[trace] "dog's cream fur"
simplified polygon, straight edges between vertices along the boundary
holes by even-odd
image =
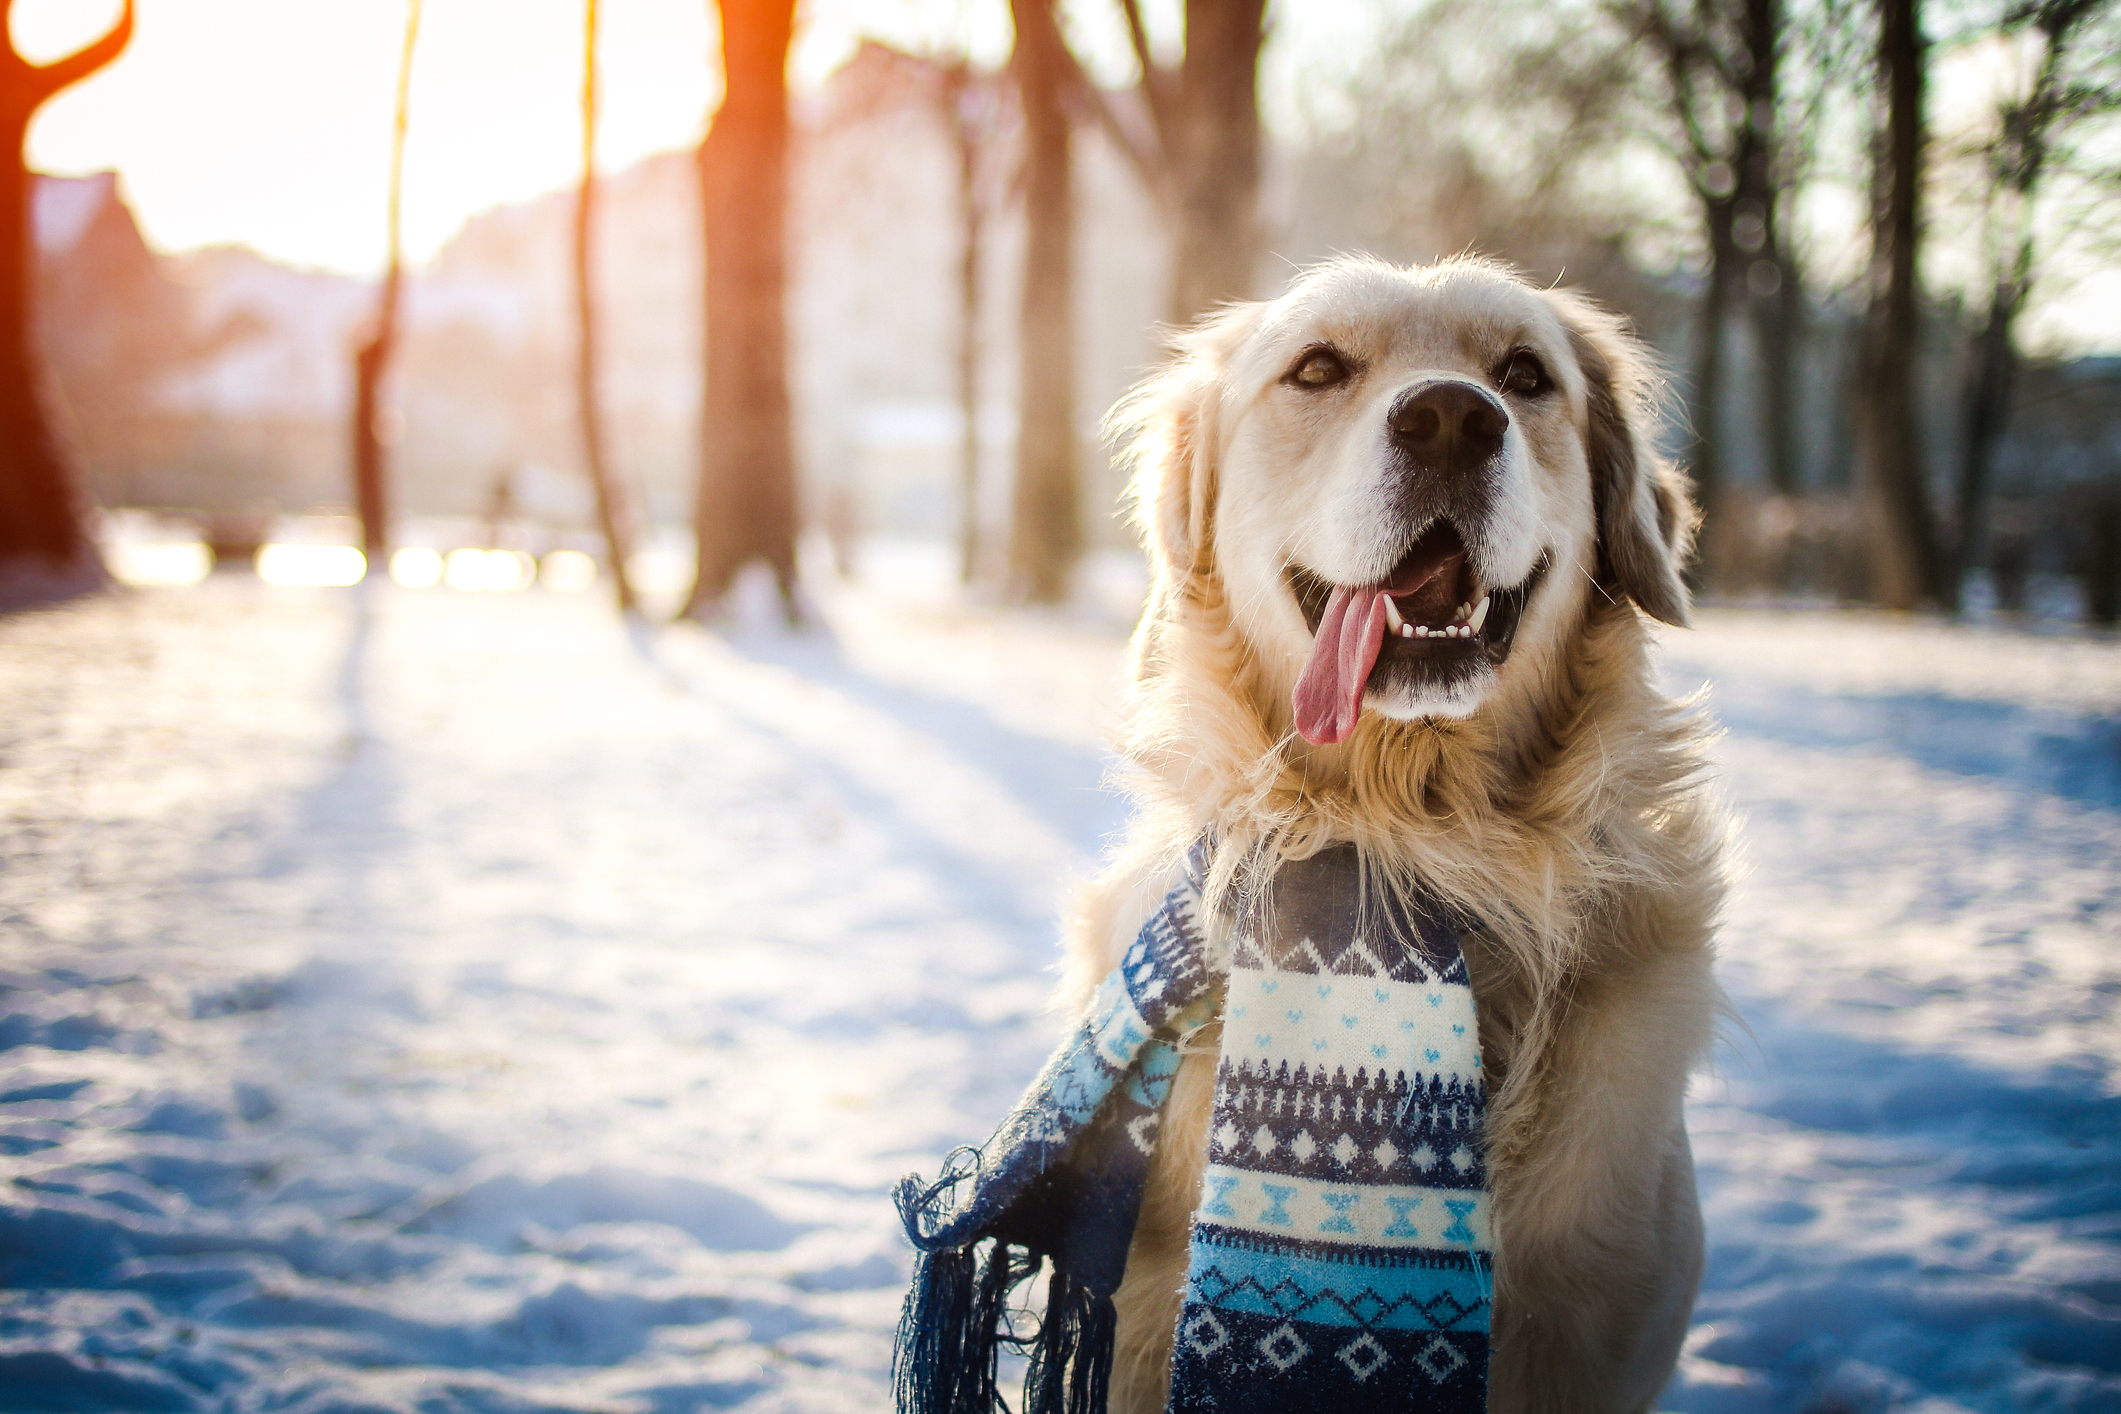
[[[1064,1000],[1079,1007],[1174,880],[1185,846],[1210,829],[1224,842],[1208,890],[1219,919],[1280,860],[1348,839],[1386,888],[1429,888],[1485,925],[1466,941],[1480,1012],[1498,1246],[1491,1410],[1630,1411],[1648,1408],[1670,1376],[1698,1280],[1702,1240],[1681,1102],[1718,1010],[1709,939],[1719,902],[1721,820],[1702,794],[1696,721],[1654,686],[1644,614],[1683,622],[1687,603],[1679,573],[1694,523],[1681,475],[1656,454],[1647,359],[1619,322],[1573,294],[1535,289],[1501,267],[1471,259],[1411,270],[1350,258],[1310,271],[1279,301],[1233,306],[1179,337],[1172,357],[1114,416],[1137,457],[1136,505],[1155,575],[1138,635],[1127,739],[1141,807],[1130,843],[1085,897],[1074,926]],[[1503,667],[1443,696],[1371,691],[1353,735],[1336,746],[1309,746],[1292,729],[1291,691],[1312,639],[1283,573],[1291,562],[1348,585],[1378,580],[1408,543],[1406,502],[1383,495],[1386,407],[1412,382],[1445,374],[1497,390],[1497,367],[1520,348],[1544,361],[1555,391],[1515,400],[1486,525],[1461,528],[1484,584],[1506,586],[1547,560]],[[1122,1291],[1114,1411],[1161,1409],[1213,1095],[1213,1033],[1195,1042],[1174,1089]],[[1292,363],[1321,343],[1345,354],[1355,374],[1327,398],[1284,379]]]

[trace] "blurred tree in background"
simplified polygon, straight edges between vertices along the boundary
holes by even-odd
[[[0,575],[23,583],[15,593],[63,592],[100,583],[103,574],[87,532],[74,472],[56,431],[36,332],[34,248],[31,209],[33,182],[23,154],[28,129],[37,112],[56,95],[114,62],[131,39],[134,22],[133,0],[127,0],[119,19],[105,35],[70,55],[45,65],[30,64],[15,48],[11,31],[0,35],[0,141],[8,154],[0,164]],[[0,31],[7,31],[13,0],[0,0]],[[30,587],[30,579],[42,581],[48,588]]]
[[[720,0],[719,11],[724,97],[698,154],[706,268],[704,280],[705,343],[700,476],[694,514],[698,566],[682,613],[693,618],[713,615],[741,568],[761,560],[773,571],[789,620],[799,615],[796,579],[797,498],[789,387],[786,315],[789,121],[786,70],[795,0]]]
[[[577,410],[586,466],[595,496],[598,521],[620,611],[630,613],[637,607],[628,562],[632,545],[631,511],[609,463],[598,385],[598,314],[592,260],[597,190],[595,147],[598,111],[598,0],[585,0],[582,96],[582,165],[575,210],[573,254],[577,352],[576,373]]]
[[[394,106],[387,198],[387,264],[372,320],[356,350],[354,395],[351,426],[354,491],[364,553],[370,566],[379,570],[390,545],[390,500],[388,448],[394,437],[387,437],[381,424],[383,387],[398,340],[403,285],[402,206],[404,153],[409,113],[410,84],[421,14],[421,0],[408,0]]]
[[[1727,355],[1734,330],[1754,338],[1768,485],[1779,495],[1799,489],[1793,433],[1795,334],[1803,314],[1803,287],[1783,227],[1782,205],[1790,174],[1781,70],[1789,42],[1783,0],[1680,4],[1678,0],[1616,0],[1612,13],[1646,56],[1653,105],[1663,110],[1665,148],[1680,167],[1697,208],[1708,265],[1699,299],[1690,392],[1693,437],[1689,464],[1707,516],[1719,522],[1723,496]],[[1704,538],[1704,553],[1713,557],[1719,543],[1714,535]]]
[[[1928,49],[1917,0],[1878,0],[1877,78],[1885,99],[1872,196],[1869,298],[1858,377],[1857,444],[1869,533],[1872,596],[1884,607],[1905,611],[1943,598],[1940,546],[1923,460],[1923,427],[1918,404],[1919,258],[1922,243]]]
[[[1988,504],[1998,444],[2006,428],[2020,361],[2017,325],[2041,268],[2042,236],[2042,201],[2060,186],[2068,225],[2091,217],[2093,204],[2111,211],[2121,203],[2121,164],[2087,151],[2079,140],[2087,129],[2121,111],[2121,38],[2114,30],[2121,11],[2109,0],[2025,0],[2010,7],[1998,28],[2004,41],[2031,49],[2032,79],[2023,91],[2004,90],[1992,126],[1970,153],[1980,171],[1972,186],[1981,201],[1987,281],[1986,303],[1965,377],[1963,434],[1954,499],[1956,541],[1944,591],[1955,609],[1966,571],[1995,564],[1989,543]],[[2006,558],[2020,553],[2015,545],[2003,547]]]
[[[1066,599],[1082,543],[1076,385],[1073,120],[1066,98],[1072,63],[1060,30],[1054,0],[1010,0],[1016,33],[1011,62],[1022,109],[1025,135],[1022,185],[1026,230],[1019,332],[1018,430],[1007,595],[1015,602],[1045,604]]]
[[[1154,55],[1137,0],[1121,0],[1129,41],[1139,72],[1136,93],[1154,128],[1148,135],[1118,118],[1107,101],[1101,115],[1160,206],[1171,239],[1170,322],[1182,327],[1225,301],[1256,296],[1257,269],[1265,247],[1258,209],[1262,170],[1262,142],[1257,85],[1259,60],[1265,40],[1265,0],[1186,0],[1183,54],[1177,66],[1160,63]],[[1102,100],[1102,92],[1086,82],[1085,91]]]
[[[959,247],[957,265],[958,316],[955,355],[955,390],[961,422],[958,447],[959,537],[959,577],[961,584],[972,585],[980,575],[984,549],[980,533],[980,326],[984,305],[983,267],[989,230],[1007,197],[1000,153],[1010,134],[1003,75],[982,73],[965,56],[939,68],[935,96],[951,136],[955,166]]]
[[[1263,156],[1256,75],[1265,38],[1265,0],[1186,0],[1182,55],[1176,66],[1158,61],[1137,0],[1119,0],[1138,74],[1131,107],[1149,120],[1145,126],[1090,78],[1062,35],[1052,0],[1011,0],[1017,35],[1013,67],[1025,120],[1024,198],[1029,242],[1025,260],[1019,436],[1010,582],[1011,596],[1027,602],[1054,602],[1065,596],[1081,543],[1075,413],[1072,289],[1071,110],[1087,108],[1126,157],[1157,206],[1169,237],[1169,320],[1181,327],[1225,301],[1253,297],[1265,243],[1258,212]]]

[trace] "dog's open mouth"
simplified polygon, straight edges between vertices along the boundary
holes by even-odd
[[[1544,560],[1519,584],[1503,589],[1481,584],[1459,530],[1447,520],[1439,520],[1423,533],[1381,582],[1356,586],[1336,585],[1293,563],[1287,567],[1288,580],[1315,640],[1294,694],[1298,729],[1306,739],[1322,745],[1343,740],[1353,729],[1363,694],[1377,674],[1454,677],[1482,659],[1498,669],[1507,658],[1524,608],[1547,566]]]

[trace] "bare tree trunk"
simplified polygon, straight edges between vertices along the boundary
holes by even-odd
[[[696,579],[682,613],[696,618],[711,615],[744,565],[764,560],[776,577],[788,619],[799,617],[796,578],[797,511],[785,306],[789,123],[785,73],[795,0],[721,0],[719,7],[726,94],[699,153],[705,247],[705,384],[701,413],[702,464],[694,517],[698,552]]]
[[[1734,288],[1743,288],[1742,258],[1733,236],[1735,201],[1727,191],[1720,195],[1700,193],[1709,251],[1708,271],[1697,315],[1693,375],[1688,401],[1693,434],[1687,462],[1706,525],[1701,538],[1703,550],[1690,570],[1700,583],[1714,582],[1722,569],[1721,540],[1714,537],[1723,509],[1725,433],[1723,411],[1726,358],[1726,334],[1732,311]]]
[[[1753,528],[1729,520],[1741,502],[1729,489],[1737,438],[1725,419],[1728,337],[1735,321],[1759,359],[1753,405],[1761,407],[1767,480],[1778,493],[1795,491],[1793,350],[1803,302],[1794,263],[1781,234],[1780,198],[1784,182],[1780,69],[1786,26],[1783,0],[1609,0],[1613,13],[1629,24],[1663,70],[1664,95],[1699,212],[1708,253],[1707,279],[1698,315],[1690,405],[1693,436],[1688,458],[1707,522],[1694,572],[1697,582],[1713,583],[1758,560],[1747,552]]]
[[[388,194],[388,257],[378,308],[370,334],[355,353],[355,405],[351,429],[357,511],[369,573],[374,573],[389,547],[388,469],[385,446],[378,427],[380,392],[395,347],[402,285],[402,239],[401,206],[403,159],[409,108],[409,87],[421,13],[421,0],[409,0],[395,100]]]
[[[1985,507],[1996,447],[2007,424],[2008,408],[2018,363],[2012,328],[2026,289],[2018,279],[1999,279],[1992,291],[1987,315],[1976,344],[1974,365],[1966,388],[1964,438],[1956,498],[1957,540],[1954,570],[1959,577],[1982,563],[1985,552]],[[2030,232],[2022,243],[2014,273],[2030,273]]]
[[[1796,353],[1802,342],[1806,316],[1801,280],[1786,250],[1777,242],[1752,268],[1773,271],[1772,282],[1754,281],[1754,314],[1762,357],[1769,484],[1778,495],[1797,496],[1804,490],[1796,439],[1797,395]]]
[[[37,340],[33,289],[36,276],[32,205],[35,180],[25,164],[24,145],[31,121],[46,101],[112,63],[129,43],[135,18],[130,0],[110,32],[75,53],[45,65],[32,65],[15,50],[6,30],[12,0],[0,0],[0,142],[7,150],[0,162],[0,564],[68,589],[93,587],[104,579],[89,536],[73,468],[53,428],[45,369]]]
[[[982,305],[981,263],[984,252],[985,203],[981,189],[982,124],[971,107],[978,92],[970,65],[962,61],[946,71],[943,96],[956,148],[960,231],[959,304],[956,381],[962,424],[960,448],[960,581],[970,586],[980,569],[978,385],[979,324]]]
[[[1257,214],[1261,157],[1256,75],[1264,34],[1265,0],[1187,0],[1184,52],[1165,152],[1172,164],[1177,215],[1172,264],[1171,319],[1182,327],[1223,301],[1251,297],[1263,242]]]
[[[1160,207],[1172,239],[1169,318],[1182,327],[1224,301],[1251,297],[1264,241],[1257,214],[1261,151],[1256,72],[1265,37],[1264,0],[1186,0],[1184,56],[1176,69],[1159,64],[1151,50],[1139,0],[1119,0],[1140,74],[1139,92],[1154,124],[1154,143],[1143,141],[1076,67],[1071,74]]]
[[[1940,599],[1940,565],[1922,458],[1916,374],[1919,362],[1917,281],[1924,126],[1925,44],[1919,25],[1918,0],[1880,0],[1879,70],[1888,103],[1876,213],[1858,434],[1866,510],[1871,528],[1873,594],[1882,606],[1904,611]]]
[[[1744,106],[1737,149],[1733,242],[1745,253],[1744,278],[1749,319],[1760,355],[1767,479],[1774,492],[1789,496],[1799,489],[1793,438],[1795,332],[1802,313],[1801,291],[1781,232],[1780,109],[1779,72],[1784,33],[1782,0],[1744,0],[1743,41],[1745,60],[1740,73],[1740,97]]]
[[[2013,228],[2006,240],[2005,263],[1996,272],[1964,399],[1965,424],[1956,498],[1956,537],[1949,602],[1957,608],[1959,580],[1986,558],[1986,506],[1995,450],[2008,424],[2009,404],[2018,366],[2014,326],[2032,287],[2035,257],[2034,200],[2045,171],[2051,125],[2063,110],[2063,61],[2075,30],[2108,0],[2048,0],[2032,9],[2031,24],[2042,33],[2047,47],[2030,95],[2004,112],[1997,186]]]
[[[637,609],[628,566],[632,543],[630,518],[607,461],[598,387],[598,342],[592,252],[597,188],[595,153],[598,107],[597,58],[598,0],[585,0],[585,46],[582,97],[582,171],[575,214],[574,265],[578,351],[576,374],[578,411],[586,465],[594,488],[600,525],[621,613]]]
[[[1055,603],[1064,599],[1082,546],[1078,484],[1072,258],[1073,216],[1071,122],[1063,101],[1063,84],[1071,68],[1051,0],[1011,0],[1016,32],[1012,63],[1022,100],[1026,137],[1024,184],[1027,231],[1021,307],[1019,414],[1008,592],[1018,602]]]

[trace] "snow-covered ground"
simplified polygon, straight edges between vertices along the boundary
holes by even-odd
[[[194,588],[135,592],[0,621],[0,1410],[515,1411],[879,1410],[905,1262],[886,1194],[896,1177],[985,1132],[1041,1060],[1059,1025],[1044,1009],[1057,906],[1124,812],[1101,784],[1124,628],[1114,621],[976,612],[882,586],[826,599],[837,641],[668,629],[630,639],[593,595],[286,589],[220,576]],[[1713,1245],[1697,1330],[1667,1407],[1687,1411],[2121,1410],[2121,645],[1835,617],[1724,613],[1669,641],[1673,685],[1714,683],[1728,793],[1744,818],[1748,868],[1727,929],[1725,975],[1744,1019],[1692,1114]]]

